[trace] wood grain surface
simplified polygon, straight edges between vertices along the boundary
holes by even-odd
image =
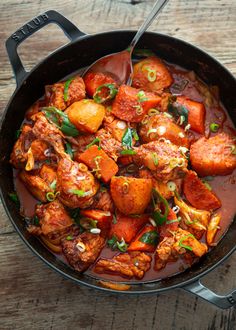
[[[58,329],[108,329],[125,330],[134,329],[187,330],[196,329],[201,330],[236,329],[236,309],[223,311],[181,290],[177,290],[160,295],[130,297],[118,295],[110,295],[79,286],[63,278],[50,269],[28,250],[13,229],[1,205],[0,208],[0,330],[11,329]],[[55,9],[67,17],[86,33],[116,29],[137,29],[149,12],[154,2],[153,0],[66,0],[6,0],[0,2],[0,109],[2,113],[15,87],[15,82],[3,43],[9,36],[25,23],[35,16],[49,9]],[[214,56],[234,74],[236,73],[236,0],[170,0],[159,19],[151,25],[150,30],[168,34],[185,40],[198,46]],[[27,71],[53,50],[69,41],[56,26],[48,26],[23,43],[18,50]],[[226,293],[236,287],[236,254],[204,278],[202,282],[218,293]]]

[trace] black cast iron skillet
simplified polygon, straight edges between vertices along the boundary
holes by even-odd
[[[66,277],[89,287],[111,292],[118,292],[113,290],[99,287],[97,280],[85,274],[79,274],[54,256],[34,237],[27,232],[17,207],[8,197],[8,192],[13,190],[12,168],[9,164],[9,157],[15,141],[15,132],[20,126],[24,118],[25,113],[29,106],[44,94],[44,86],[56,82],[75,71],[90,64],[102,56],[125,49],[134,35],[134,31],[116,31],[101,33],[93,35],[86,35],[59,13],[51,10],[35,18],[13,34],[6,42],[6,47],[18,86],[8,104],[2,119],[0,131],[0,178],[1,196],[6,212],[19,235],[30,249],[49,266]],[[185,42],[172,37],[155,33],[145,33],[139,43],[139,47],[151,49],[159,56],[168,61],[194,71],[207,83],[219,86],[221,99],[236,125],[236,79],[220,63],[199,49]],[[189,269],[182,273],[169,278],[157,281],[132,283],[129,291],[123,291],[122,293],[136,294],[147,293],[160,293],[169,289],[181,288],[197,295],[223,309],[236,305],[236,290],[226,296],[218,296],[200,283],[200,279],[226,259],[236,248],[235,240],[236,234],[236,221],[233,222],[225,236],[215,248]],[[21,42],[38,30],[50,23],[55,23],[59,25],[71,41],[56,51],[41,62],[30,72],[26,72],[17,53],[17,48]]]

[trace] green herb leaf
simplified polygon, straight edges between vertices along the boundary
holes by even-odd
[[[139,137],[136,129],[133,128],[132,131],[132,136],[134,137],[135,141],[139,141]]]
[[[66,148],[66,152],[71,158],[72,160],[74,156],[74,155],[71,144],[68,142],[65,143]]]
[[[18,139],[22,131],[21,129],[18,129],[15,134],[16,139]]]
[[[158,243],[159,237],[159,233],[158,235],[157,231],[152,230],[152,231],[147,232],[142,235],[139,239],[140,242],[151,245],[157,245]]]
[[[13,193],[8,193],[9,198],[15,203],[18,204],[20,203],[19,199],[16,193],[17,192],[11,192]]]
[[[181,120],[184,125],[186,125],[188,124],[188,109],[186,107],[179,103],[175,101],[174,103],[172,98],[171,100],[170,98],[168,106],[168,112],[170,112],[174,117],[177,121],[182,115]]]
[[[126,147],[128,149],[132,148],[132,129],[128,127],[125,132],[122,138],[122,146]]]
[[[43,110],[42,111],[45,115],[49,122],[53,123],[66,135],[75,137],[79,135],[79,131],[77,129],[70,121],[67,115],[63,112],[55,107],[45,107],[41,109]]]
[[[72,78],[68,79],[65,83],[64,88],[64,101],[68,101],[68,95],[69,87],[71,83],[74,78]]]
[[[32,224],[36,226],[39,226],[40,225],[39,218],[35,215],[32,219]]]
[[[79,224],[80,222],[80,209],[78,208],[74,209],[71,209],[70,212],[71,219],[72,217],[76,223]]]
[[[91,143],[86,146],[86,150],[87,149],[96,144],[97,142],[98,144],[98,149],[101,150],[100,143],[101,142],[100,138],[95,138]]]
[[[113,235],[112,238],[107,241],[107,245],[113,250],[115,250],[117,246],[117,241],[118,241],[116,237],[116,236]]]
[[[153,194],[154,212],[152,218],[154,219],[157,225],[161,225],[166,222],[169,212],[169,205],[167,200],[162,196],[159,193],[156,189],[153,189]],[[161,203],[164,209],[164,212],[162,213],[160,209],[160,205]],[[156,204],[155,199],[156,196],[158,204]]]
[[[68,235],[66,238],[66,240],[70,241],[74,239],[73,238],[71,235]]]
[[[148,98],[146,96],[145,92],[141,90],[141,92],[140,90],[137,94],[138,102],[143,102],[148,100]]]

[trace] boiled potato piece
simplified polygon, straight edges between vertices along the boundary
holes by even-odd
[[[92,100],[87,99],[76,102],[75,102],[70,106],[68,107],[66,111],[70,120],[72,124],[74,124],[79,131],[86,133],[94,133],[97,131],[101,124],[105,115],[105,108],[104,106],[93,101],[93,100]]]
[[[110,185],[112,198],[115,204],[119,211],[126,215],[133,214],[143,214],[151,198],[152,188],[152,179],[146,179],[129,177],[125,177],[121,176],[117,177],[113,176],[111,180],[111,184]]]

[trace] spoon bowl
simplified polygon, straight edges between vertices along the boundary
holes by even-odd
[[[89,67],[84,71],[83,75],[84,77],[87,73],[94,72],[100,72],[106,74],[110,76],[115,80],[118,85],[126,84],[131,86],[132,80],[132,63],[131,56],[132,58],[132,53],[136,45],[140,38],[150,25],[154,19],[161,11],[169,0],[157,0],[154,5],[150,13],[137,32],[131,42],[129,46],[123,51],[107,55],[101,58],[96,61]]]

